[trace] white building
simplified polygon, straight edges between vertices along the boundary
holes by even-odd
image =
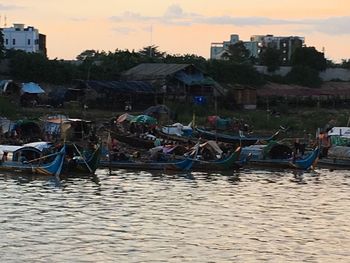
[[[29,53],[42,53],[46,56],[46,36],[39,33],[38,29],[31,26],[25,27],[25,24],[13,24],[13,27],[5,28],[2,29],[4,41],[4,45],[5,49],[11,49],[22,50]]]
[[[284,36],[262,35],[254,35],[249,39],[253,42],[257,42],[258,44],[258,53],[260,54],[264,49],[269,48],[273,48],[281,51],[282,53],[282,58],[283,62],[287,62],[290,60],[293,53],[296,48],[304,46],[305,41],[304,37],[294,36]]]
[[[239,35],[235,34],[232,34],[229,41],[211,43],[211,47],[210,58],[213,59],[223,59],[222,56],[228,49],[229,45],[233,45],[239,42]],[[257,42],[247,41],[249,42],[242,41],[244,45],[249,52],[251,57],[258,57],[258,47]]]
[[[287,63],[291,58],[292,53],[294,52],[295,48],[304,46],[304,37],[292,36],[283,37],[285,36],[261,35],[254,35],[250,37],[250,41],[243,41],[244,45],[249,52],[251,57],[255,58],[259,58],[260,54],[267,48],[274,48],[282,51],[282,59],[284,63]],[[222,56],[228,49],[228,45],[233,45],[239,42],[239,36],[235,34],[230,36],[230,40],[219,43],[211,43],[210,59],[223,59]]]

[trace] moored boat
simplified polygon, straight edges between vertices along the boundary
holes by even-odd
[[[276,132],[276,133],[269,137],[252,137],[236,135],[232,135],[210,131],[204,130],[206,129],[196,128],[196,131],[198,135],[202,138],[209,140],[213,140],[232,144],[243,146],[247,146],[252,145],[260,141],[264,141],[268,142],[277,138],[279,131]]]
[[[43,155],[43,152],[36,148],[31,146],[18,146],[0,145],[1,156],[0,169],[1,170],[26,173],[27,174],[35,174],[59,176],[62,170],[65,154],[65,146],[61,147],[60,151]]]
[[[235,170],[239,169],[243,164],[245,162],[241,162],[239,157],[241,152],[242,147],[238,147],[235,151],[225,158],[220,159],[216,160],[211,160],[207,161],[203,160],[196,160],[193,165],[193,170],[197,170],[206,171],[210,170],[211,171]]]
[[[253,145],[248,147],[244,147],[242,150],[241,158],[243,158],[249,154],[251,155],[250,159],[248,163],[251,166],[256,166],[270,168],[282,168],[287,169],[308,170],[316,165],[318,160],[319,152],[319,146],[310,152],[302,156],[293,156],[292,150],[286,145],[275,144],[271,146],[269,145]]]
[[[320,158],[318,163],[320,167],[324,168],[337,169],[350,169],[350,127],[334,127],[326,133],[320,133],[319,138],[322,151],[321,150]]]
[[[182,160],[164,161],[136,161],[132,160],[118,161],[100,161],[100,166],[103,167],[113,169],[127,169],[148,170],[152,170],[175,171],[180,172],[184,171],[186,172],[190,170],[191,170],[194,160],[190,158],[187,158]]]
[[[65,159],[65,163],[64,172],[66,175],[79,174],[94,174],[97,168],[99,167],[100,163],[102,148],[101,144],[97,144],[95,148],[90,149],[89,151],[85,150],[81,150],[73,143],[69,144],[69,146],[74,153],[74,157],[70,156]]]

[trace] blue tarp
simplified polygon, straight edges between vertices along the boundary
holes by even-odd
[[[23,82],[21,91],[24,93],[38,94],[45,93],[45,92],[38,84],[31,82],[27,83],[24,83]]]

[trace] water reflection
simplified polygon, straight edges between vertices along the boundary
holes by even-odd
[[[289,171],[243,170],[236,172],[173,174],[158,172],[115,170],[100,169],[95,176],[80,176],[63,178],[57,188],[54,178],[4,174],[0,176],[0,234],[2,238],[0,256],[2,262],[41,262],[50,257],[51,262],[261,262],[334,262],[347,262],[349,258],[348,249],[350,242],[348,235],[350,231],[349,184],[349,172],[320,170],[303,173]]]

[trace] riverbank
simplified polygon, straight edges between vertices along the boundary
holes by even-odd
[[[262,134],[271,134],[281,127],[289,128],[289,132],[298,135],[307,133],[314,134],[317,129],[324,127],[331,122],[332,125],[339,126],[347,126],[349,121],[350,113],[350,109],[343,108],[336,109],[312,107],[287,106],[273,111],[260,109],[252,110],[231,110],[220,108],[216,109],[206,106],[199,106],[167,103],[167,106],[174,112],[177,117],[173,122],[178,122],[186,124],[194,120],[196,125],[201,126],[205,125],[207,120],[207,116],[214,115],[218,115],[224,118],[229,118],[242,120],[249,125],[251,130],[255,133]],[[48,115],[59,114],[67,115],[71,118],[81,118],[95,121],[101,123],[106,122],[125,112],[121,111],[112,111],[96,109],[85,109],[73,104],[69,104],[64,108],[33,107],[27,108],[19,107],[12,103],[6,98],[0,96],[0,116],[14,120],[23,119],[38,119]],[[130,114],[141,114],[143,111],[134,111]],[[173,123],[169,121],[167,124]]]

